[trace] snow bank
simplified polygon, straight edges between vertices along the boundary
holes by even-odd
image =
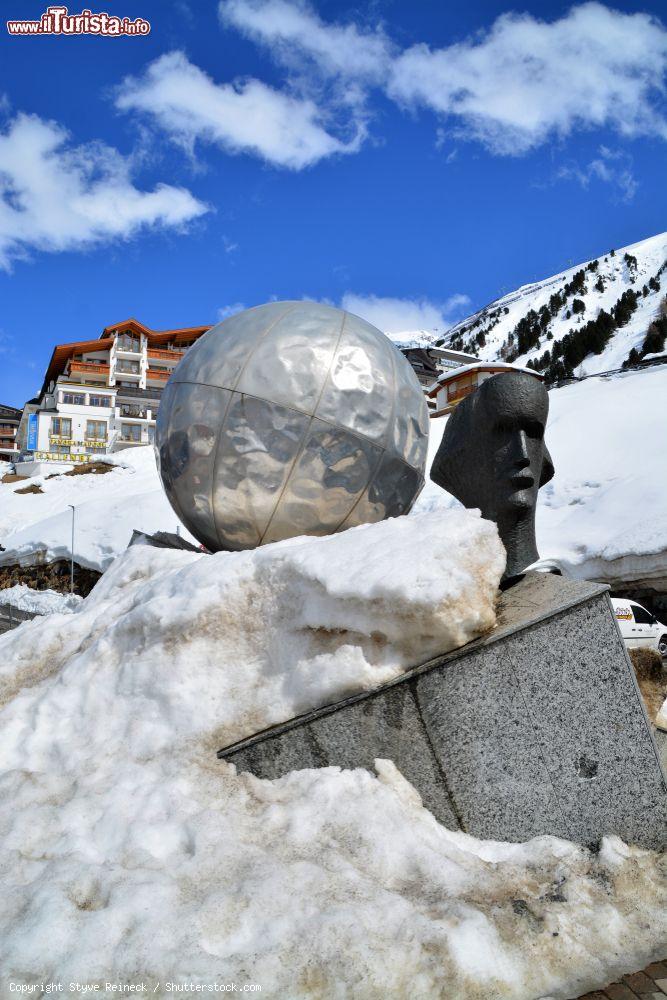
[[[667,731],[667,699],[665,699],[655,719],[655,726],[663,731]]]
[[[658,858],[610,838],[598,854],[547,836],[521,846],[482,842],[439,826],[389,760],[376,762],[377,774],[332,768],[294,772],[277,781],[262,781],[215,760],[217,747],[331,699],[382,683],[408,666],[489,628],[504,557],[494,528],[469,511],[436,512],[351,530],[333,538],[292,540],[251,552],[210,556],[136,546],[117,560],[76,613],[30,622],[0,639],[1,718],[0,835],[4,892],[0,897],[1,975],[12,982],[121,980],[162,984],[153,995],[168,996],[165,983],[257,983],[268,996],[313,997],[445,996],[465,1000],[568,996],[657,956],[667,934],[667,919]]]
[[[80,565],[103,572],[118,554],[126,548],[134,528],[149,533],[161,530],[174,532],[179,526],[182,537],[195,541],[169,505],[159,480],[152,447],[145,446],[104,457],[106,462],[115,466],[112,472],[101,474],[40,476],[10,484],[0,484],[0,542],[6,551],[0,553],[0,566],[18,562],[24,565],[70,557],[72,513],[68,505],[75,504],[75,558]],[[16,491],[32,484],[39,486],[42,494],[21,494]]]
[[[667,396],[667,365],[608,377],[595,377],[549,392],[550,410],[546,438],[555,467],[555,478],[540,491],[536,525],[539,551],[543,558],[555,558],[574,578],[598,580],[617,586],[646,586],[667,592],[667,442],[665,408]],[[458,507],[457,502],[429,480],[414,509],[419,511]],[[431,421],[428,468],[434,460],[447,417]]]
[[[0,605],[10,605],[21,610],[33,612],[39,615],[47,615],[59,612],[64,613],[73,612],[80,605],[82,598],[75,594],[63,594],[50,589],[44,590],[35,590],[23,584],[19,584],[10,588],[0,589]]]

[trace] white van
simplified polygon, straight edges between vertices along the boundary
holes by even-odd
[[[633,601],[619,598],[611,598],[612,605],[621,634],[627,648],[651,648],[659,652],[663,657],[667,657],[667,627],[661,623],[649,612],[645,608]]]

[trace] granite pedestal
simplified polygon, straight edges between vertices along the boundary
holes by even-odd
[[[421,794],[424,804],[445,825],[487,840],[522,841],[546,833],[591,845],[607,832],[620,835],[625,841],[656,849],[667,848],[667,787],[635,676],[615,621],[606,587],[547,574],[531,573],[500,597],[497,626],[492,632],[457,650],[412,669],[388,685],[311,712],[220,750],[218,756],[261,777],[275,778],[292,770],[332,765],[373,768],[375,758],[389,758]]]

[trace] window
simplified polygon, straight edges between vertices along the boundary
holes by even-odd
[[[140,442],[141,438],[141,425],[135,424],[123,424],[121,430],[123,440]]]
[[[89,397],[89,405],[99,407],[110,407],[110,397],[104,396],[92,395],[92,393]]]
[[[107,426],[105,421],[88,420],[86,427],[86,440],[106,440],[106,428]]]
[[[147,409],[139,405],[129,404],[120,404],[120,417],[139,418],[147,418]]]
[[[51,433],[54,436],[69,438],[71,437],[71,418],[54,417],[52,418]]]
[[[85,406],[85,395],[76,393],[64,392],[61,395],[61,402],[65,404]]]
[[[141,351],[141,341],[139,335],[124,333],[116,337],[116,346],[117,350],[137,353]]]
[[[139,363],[135,361],[118,360],[116,364],[116,370],[120,372],[138,374],[140,373]]]
[[[653,624],[655,620],[651,614],[642,607],[634,605],[633,610],[635,621],[639,624]]]

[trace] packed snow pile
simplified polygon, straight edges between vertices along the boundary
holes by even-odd
[[[667,731],[667,699],[665,699],[656,717],[655,722],[656,727],[664,731]]]
[[[667,260],[667,232],[626,247],[605,252],[593,260],[578,264],[544,280],[526,285],[498,299],[451,327],[444,339],[446,345],[477,354],[483,360],[494,360],[502,357],[504,351],[517,348],[517,325],[524,320],[530,320],[540,326],[539,342],[511,359],[522,365],[540,358],[571,331],[576,334],[588,321],[596,319],[601,310],[610,313],[622,295],[630,291],[637,293],[637,305],[628,321],[618,327],[600,354],[591,353],[573,369],[576,375],[599,373],[620,368],[632,349],[639,350],[650,325],[659,315],[660,305],[667,292],[667,275],[661,269]],[[575,276],[583,270],[583,282]]]
[[[51,590],[35,590],[24,584],[18,584],[10,588],[0,589],[0,605],[10,605],[20,610],[32,612],[38,615],[47,615],[57,613],[71,613],[78,608],[82,600],[78,594],[64,594]]]
[[[0,485],[0,543],[6,551],[0,553],[0,565],[46,562],[71,557],[72,512],[69,505],[75,505],[75,561],[82,566],[102,572],[129,543],[133,529],[147,532],[179,530],[184,538],[195,541],[173,511],[164,494],[157,471],[152,447],[146,446],[104,457],[104,461],[116,466],[106,475],[92,474],[70,476],[58,473]],[[23,493],[17,492],[33,485],[40,488],[40,493]]]
[[[504,557],[494,528],[472,513],[455,510],[392,520],[325,539],[296,539],[250,552],[210,556],[136,546],[116,561],[75,614],[33,620],[0,639],[2,710],[0,832],[4,892],[0,898],[1,973],[5,982],[145,982],[153,996],[168,996],[166,984],[258,984],[268,996],[444,997],[468,1000],[571,996],[662,954],[667,934],[664,873],[658,857],[608,837],[598,854],[547,836],[522,845],[486,843],[439,826],[389,760],[376,762],[376,773],[335,768],[294,772],[276,781],[261,781],[215,760],[217,747],[337,697],[382,683],[433,652],[465,641],[490,625]]]
[[[645,586],[667,592],[667,441],[665,407],[667,396],[667,365],[639,371],[588,379],[549,392],[550,407],[546,439],[555,467],[555,478],[539,492],[536,525],[539,552],[544,558],[556,558],[574,578],[597,580],[625,586]],[[459,503],[429,480],[415,507],[416,511],[456,507]],[[447,417],[431,421],[429,449],[429,469],[441,439]]]

